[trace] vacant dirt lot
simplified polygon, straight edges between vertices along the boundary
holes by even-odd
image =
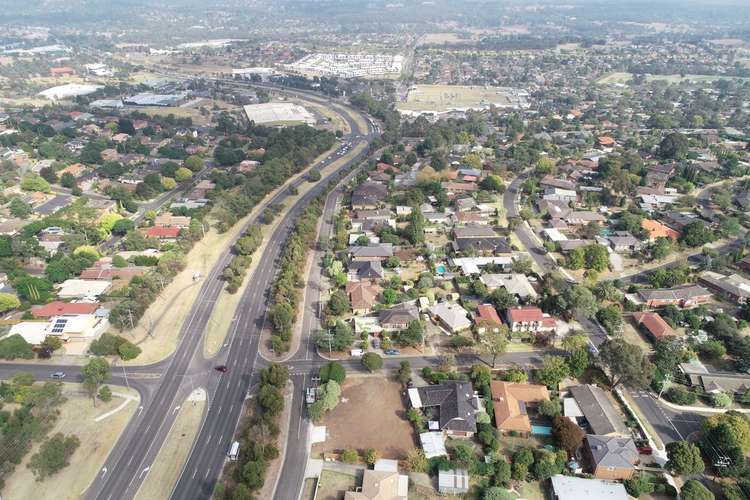
[[[328,439],[324,442],[314,445],[313,452],[327,452],[352,448],[361,450],[371,448],[378,450],[383,458],[401,459],[415,447],[415,439],[411,424],[404,419],[405,407],[401,399],[400,385],[396,382],[380,378],[368,378],[347,379],[343,385],[342,402],[329,414],[323,419],[321,425],[326,426]]]

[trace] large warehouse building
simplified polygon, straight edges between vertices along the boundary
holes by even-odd
[[[304,124],[311,125],[315,124],[316,120],[312,113],[302,106],[291,102],[272,102],[268,103],[247,105],[244,108],[248,120],[260,125],[275,126],[284,126]]]

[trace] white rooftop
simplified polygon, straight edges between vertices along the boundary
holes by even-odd
[[[551,478],[552,486],[557,500],[580,500],[585,499],[608,500],[628,500],[629,498],[623,485],[619,483],[611,482],[595,479],[587,479],[557,474]]]
[[[315,117],[303,106],[289,102],[270,102],[266,103],[249,105],[244,106],[244,110],[247,116],[248,120],[253,121],[257,124],[274,124],[297,123],[304,123],[310,125],[314,124],[316,121]]]
[[[64,99],[72,97],[87,95],[95,92],[104,87],[100,85],[68,84],[54,87],[41,91],[39,94],[48,99],[53,100]]]

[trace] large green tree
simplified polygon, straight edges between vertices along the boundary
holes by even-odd
[[[666,444],[666,448],[668,459],[665,468],[678,475],[695,475],[703,473],[705,466],[702,458],[700,449],[694,444],[687,441],[677,441]]]
[[[600,347],[599,359],[609,372],[613,387],[622,384],[632,387],[648,387],[654,375],[654,367],[638,346],[628,343],[621,338],[606,340]]]

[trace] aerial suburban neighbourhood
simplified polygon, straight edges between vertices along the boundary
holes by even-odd
[[[0,11],[0,430],[0,499],[191,500],[583,500],[750,500],[750,5],[740,0],[575,0],[566,3],[471,0],[414,2],[301,0],[8,2]]]

